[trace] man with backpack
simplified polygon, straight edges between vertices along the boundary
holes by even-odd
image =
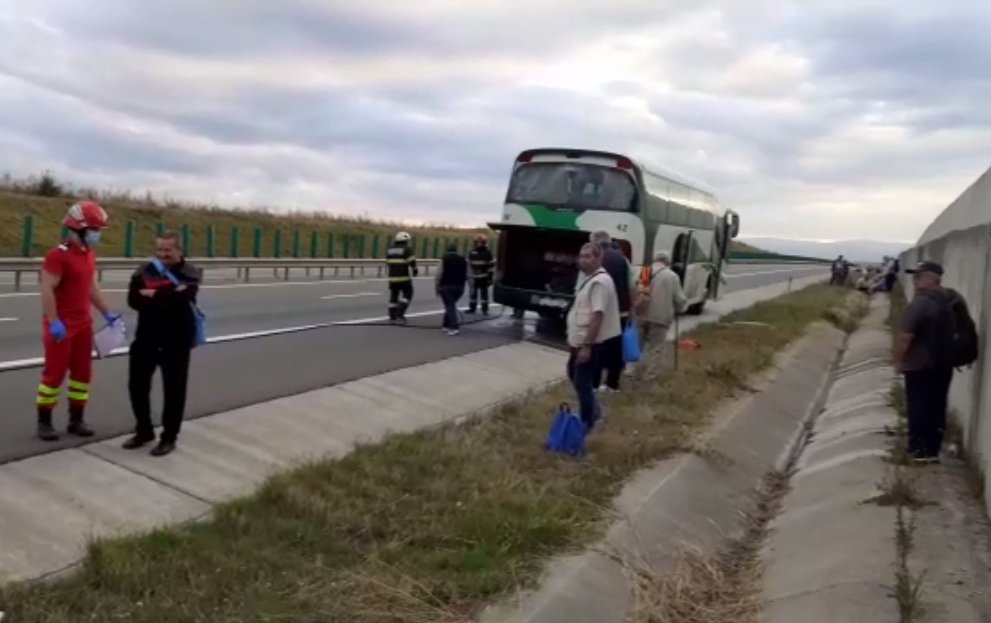
[[[955,368],[967,366],[976,361],[978,352],[976,328],[962,296],[954,290],[942,287],[943,266],[935,262],[925,260],[906,272],[913,275],[914,297],[904,313],[895,359],[896,373],[904,374],[905,382],[909,436],[909,453],[913,460],[920,463],[938,463],[946,426],[948,394]]]
[[[660,251],[655,254],[653,264],[643,271],[640,296],[637,305],[637,315],[641,320],[641,332],[645,349],[659,349],[664,346],[668,331],[674,321],[676,315],[683,312],[687,302],[679,277],[670,268],[670,255],[664,251]]]

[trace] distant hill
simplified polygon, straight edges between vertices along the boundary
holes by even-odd
[[[744,237],[741,242],[761,248],[773,253],[830,259],[842,255],[851,261],[876,263],[881,261],[884,256],[895,256],[912,247],[913,243],[905,242],[882,241],[862,239],[825,242],[795,239],[764,237]]]

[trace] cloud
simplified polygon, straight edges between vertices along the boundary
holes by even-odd
[[[991,94],[991,10],[964,0],[890,2],[886,0],[750,0],[595,3],[427,0],[415,3],[358,3],[316,0],[216,2],[161,0],[122,4],[96,0],[0,0],[0,147],[4,167],[21,176],[47,167],[78,183],[130,188],[220,204],[320,209],[410,220],[476,224],[498,216],[512,157],[524,148],[551,144],[620,150],[703,179],[742,216],[747,233],[819,238],[912,238],[986,167],[991,115],[984,103]]]

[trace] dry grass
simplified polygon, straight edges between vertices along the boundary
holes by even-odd
[[[707,556],[696,550],[685,550],[671,572],[657,574],[641,569],[635,572],[634,607],[630,623],[758,623],[762,604],[762,568],[760,558],[760,550],[767,537],[770,522],[777,514],[788,487],[788,475],[774,472],[765,477],[755,494],[755,505],[744,517],[744,535],[715,556]]]
[[[832,288],[813,287],[738,313],[721,324],[701,327],[693,334],[706,348],[682,354],[678,371],[661,382],[661,363],[648,359],[622,393],[606,402],[606,427],[589,437],[587,457],[582,462],[546,453],[541,447],[552,414],[561,400],[573,400],[572,392],[562,385],[508,407],[492,417],[391,438],[338,459],[320,462],[274,477],[253,496],[218,507],[211,521],[159,530],[146,535],[93,543],[80,573],[48,585],[24,584],[0,588],[0,606],[14,623],[109,621],[191,623],[195,622],[290,621],[297,623],[457,622],[471,620],[487,604],[534,584],[547,558],[581,548],[599,539],[612,516],[611,501],[631,474],[686,446],[720,402],[735,395],[747,377],[770,364],[776,352],[798,337],[843,295]],[[763,321],[772,327],[733,326],[735,320]]]
[[[387,241],[400,229],[409,230],[418,240],[418,252],[422,251],[423,237],[433,239],[464,240],[482,230],[462,229],[442,226],[414,227],[359,217],[297,212],[281,214],[262,210],[230,210],[187,204],[160,204],[153,201],[136,200],[124,195],[112,195],[104,202],[113,224],[105,233],[101,246],[105,255],[123,256],[126,222],[133,221],[136,227],[135,254],[141,256],[151,252],[157,227],[161,222],[166,228],[179,229],[184,224],[190,227],[190,255],[200,257],[207,256],[207,228],[212,224],[216,231],[216,253],[218,257],[229,257],[232,250],[232,231],[235,226],[240,229],[238,255],[249,258],[253,252],[255,228],[262,228],[265,232],[262,249],[262,256],[273,257],[276,231],[282,231],[281,256],[291,256],[293,249],[293,232],[299,231],[301,257],[309,257],[312,233],[318,234],[318,257],[327,257],[328,246],[327,233],[334,233],[334,257],[343,257],[345,235],[350,237],[349,257],[359,257],[359,236],[365,235],[364,257],[371,257],[374,236],[379,235],[378,255],[383,256]],[[33,215],[35,222],[33,256],[41,255],[61,239],[61,218],[74,199],[70,197],[45,197],[0,191],[0,257],[20,255],[24,216]]]

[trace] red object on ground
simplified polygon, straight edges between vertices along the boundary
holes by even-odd
[[[679,347],[683,350],[698,350],[702,348],[701,343],[695,340],[689,339],[683,339],[679,341]]]

